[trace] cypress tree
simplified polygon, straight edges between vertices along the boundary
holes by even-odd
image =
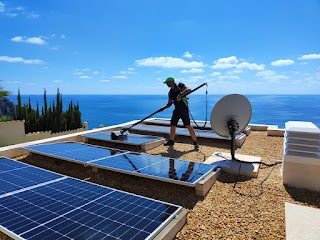
[[[44,112],[46,113],[48,109],[47,100],[46,89],[44,89]]]
[[[18,120],[22,120],[22,104],[20,92],[20,89],[18,89],[18,93],[17,97],[18,103],[16,110],[16,119]]]
[[[51,130],[53,133],[67,130],[71,130],[76,129],[82,127],[81,114],[80,110],[79,103],[75,104],[74,105],[71,99],[67,109],[64,113],[63,108],[62,96],[58,87],[57,92],[56,101],[52,101],[48,108],[47,98],[46,94],[46,90],[44,90],[44,104],[41,109],[41,113],[40,115],[39,102],[36,103],[36,110],[32,109],[31,101],[30,96],[27,104],[22,105],[21,101],[20,88],[18,91],[18,104],[16,117],[21,119],[25,119],[25,129],[26,133],[38,131],[44,131]]]

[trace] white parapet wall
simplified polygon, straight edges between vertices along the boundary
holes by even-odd
[[[12,121],[0,122],[0,147],[2,146],[6,146],[15,144],[20,143],[25,139],[25,131],[24,120],[20,121],[20,120],[16,121]]]
[[[84,131],[88,129],[88,125],[84,123],[84,127],[78,129],[56,133],[52,133],[51,131],[37,132],[25,134],[25,121],[23,120],[18,120],[14,121],[0,122],[0,147],[8,146],[21,143],[33,141],[43,139],[75,133]]]
[[[284,152],[282,170],[283,183],[298,188],[304,188],[320,192],[320,130],[317,126],[310,122],[290,121],[286,123],[286,128],[284,146]]]

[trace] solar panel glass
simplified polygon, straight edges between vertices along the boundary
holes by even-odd
[[[139,145],[154,141],[163,139],[163,138],[152,136],[146,136],[135,134],[128,134],[127,133],[126,138],[112,139],[110,131],[105,133],[99,133],[89,134],[83,135],[88,138],[101,140],[110,141],[118,141],[128,144]]]
[[[8,231],[24,239],[129,239],[140,239],[151,238],[158,234],[161,229],[170,222],[181,209],[181,207],[174,205],[146,198],[109,188],[70,178],[62,178],[44,185],[37,185],[32,188],[9,195],[0,197],[0,229]],[[11,165],[19,167],[14,160]],[[42,170],[44,176],[48,171]],[[8,171],[1,173],[7,175]],[[30,165],[29,168],[35,168]]]
[[[41,169],[34,167],[32,167],[26,164],[8,159],[9,158],[0,157],[0,195],[7,194],[11,192],[20,190],[34,185],[43,183],[64,177],[62,175],[47,171],[45,172]]]
[[[73,151],[73,156],[66,157],[65,153],[60,151],[56,154],[52,154],[52,156],[68,158],[72,161],[84,162],[90,165],[115,171],[119,171],[122,172],[160,180],[169,182],[173,182],[184,185],[193,186],[199,182],[203,177],[216,168],[215,165],[191,162],[189,161],[173,159],[167,157],[148,155],[150,154],[127,153],[114,155],[108,158],[98,158],[93,160],[94,154],[87,155],[83,154],[81,155],[84,160],[77,157],[82,150],[80,149],[77,151]],[[41,146],[26,147],[27,149],[36,151],[40,153],[47,154],[46,149]],[[100,151],[104,149],[93,146],[89,146],[92,154],[95,150]],[[82,144],[85,149],[87,149],[88,145]]]
[[[61,143],[46,144],[31,146],[25,148],[40,153],[44,153],[49,156],[55,156],[83,162],[89,162],[93,160],[109,157],[118,154],[125,152],[125,151],[118,150],[109,148],[102,148],[84,144],[73,142],[65,142]]]

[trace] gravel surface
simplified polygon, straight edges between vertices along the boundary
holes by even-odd
[[[320,208],[320,193],[311,191],[284,186],[280,175],[281,165],[275,166],[269,177],[263,184],[263,193],[261,194],[261,183],[268,175],[272,168],[260,167],[258,178],[240,177],[238,180],[237,175],[222,172],[221,174],[205,198],[196,196],[193,188],[147,179],[101,170],[95,173],[90,167],[31,154],[27,156],[21,156],[19,160],[47,169],[85,180],[133,193],[180,205],[189,211],[187,223],[177,235],[175,239],[285,239],[285,212],[284,203],[289,202],[312,207]],[[261,157],[262,162],[271,163],[282,159],[283,151],[283,137],[269,137],[266,132],[251,131],[241,148],[236,149],[236,153]],[[150,154],[173,157],[188,160],[202,162],[215,152],[230,152],[228,144],[220,143],[204,140],[200,142],[200,152],[193,151],[193,146],[186,141],[192,141],[187,138],[184,142],[176,143],[173,149],[160,146],[147,152]],[[0,239],[6,239],[4,235],[0,235]],[[233,185],[237,181],[235,191]]]

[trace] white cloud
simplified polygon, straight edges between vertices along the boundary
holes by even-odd
[[[196,80],[204,79],[206,76],[191,76],[188,78]]]
[[[305,60],[316,59],[320,59],[320,54],[306,54],[308,55],[303,55],[303,56],[298,58],[298,60]]]
[[[5,10],[5,4],[0,1],[0,13],[3,13]]]
[[[200,73],[205,72],[200,68],[193,68],[189,70],[181,70],[180,74],[181,73]]]
[[[153,67],[172,68],[200,68],[205,66],[203,62],[198,62],[194,61],[190,62],[184,60],[180,58],[166,57],[152,57],[150,58],[135,60],[135,61],[138,66]]]
[[[231,56],[226,58],[221,58],[215,61],[214,62],[212,68],[215,69],[223,69],[232,68],[234,67],[238,69],[260,70],[264,70],[264,66],[263,64],[259,65],[255,63],[241,62],[240,64],[239,61],[235,56]]]
[[[6,16],[13,17],[15,17],[19,14],[15,13],[6,13]]]
[[[237,67],[235,68],[242,69],[257,70],[259,71],[264,70],[264,66],[263,64],[259,65],[255,63],[251,63],[243,62],[241,63],[235,66]]]
[[[128,68],[128,71],[126,70],[118,72],[122,75],[130,74],[134,74],[133,70],[135,69],[133,68]]]
[[[219,60],[214,61],[214,65],[211,67],[214,69],[223,69],[235,67],[238,63],[238,59],[234,56],[230,56],[232,57],[223,58],[217,59]]]
[[[23,42],[23,37],[21,36],[15,36],[17,37],[13,37],[11,40],[11,41],[16,42]]]
[[[28,12],[24,7],[18,6],[20,7],[10,8],[6,8],[5,3],[4,3],[0,1],[0,14],[4,14],[6,16],[13,17],[17,17],[15,16],[21,15],[25,16],[29,18],[37,18],[40,16],[34,12]]]
[[[78,71],[73,74],[77,75],[83,75],[83,73]]]
[[[88,68],[84,68],[86,69],[82,69],[82,71],[90,71],[90,69]]]
[[[127,79],[129,77],[125,76],[114,76],[111,78],[120,79]]]
[[[213,77],[221,76],[221,73],[219,72],[214,72],[208,76],[215,76]]]
[[[107,80],[103,79],[104,80],[98,80],[101,82],[109,82],[111,80]]]
[[[188,58],[192,58],[192,53],[191,55],[189,51],[185,52],[183,55],[183,57]]]
[[[95,74],[95,75],[99,73],[98,71],[94,71],[93,74]]]
[[[37,59],[26,59],[19,57],[0,56],[0,61],[2,61],[12,63],[16,63],[33,64],[44,64],[45,62],[41,60]]]
[[[20,36],[16,36],[11,39],[11,41],[16,42],[22,42],[29,43],[33,44],[44,45],[46,44],[45,40],[42,39],[42,37],[34,37],[28,38]]]
[[[265,70],[267,71],[260,71],[255,74],[255,76],[257,76],[267,80],[273,80],[288,79],[288,77],[283,75],[277,75],[276,72],[269,70]]]
[[[18,11],[22,11],[26,9],[25,8],[20,6],[18,8],[17,6],[14,10]]]
[[[240,69],[234,69],[236,70],[228,71],[227,73],[228,75],[232,75],[241,73],[244,71]]]
[[[189,86],[189,84],[197,84],[195,83],[199,82],[199,80],[202,80],[206,78],[206,76],[190,76],[187,78],[175,78],[176,82],[182,82]]]
[[[25,15],[29,18],[37,18],[41,15],[39,15],[33,12],[28,12],[23,14]]]
[[[27,41],[25,42],[34,44],[43,45],[47,43],[40,37],[32,37],[25,40]]]
[[[78,78],[85,79],[90,79],[92,77],[88,76],[84,75],[85,76],[81,76]]]
[[[53,82],[58,83],[63,82],[60,80],[53,80]]]
[[[217,76],[218,79],[222,80],[226,79],[231,80],[238,80],[241,78],[238,76],[233,75],[230,75],[226,76]]]
[[[281,59],[276,61],[271,62],[271,65],[274,66],[285,66],[294,64],[294,61],[289,59],[284,59],[286,60]]]
[[[60,37],[61,39],[65,39],[66,38],[64,34],[63,33]]]

